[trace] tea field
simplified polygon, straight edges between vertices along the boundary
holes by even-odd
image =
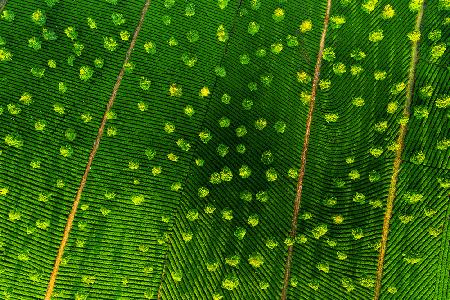
[[[0,0],[0,294],[3,299],[215,299],[376,299],[450,299],[450,191],[450,0],[87,0]]]

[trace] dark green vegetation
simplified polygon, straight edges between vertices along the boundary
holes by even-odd
[[[85,186],[52,294],[52,299],[280,299],[288,246],[293,245],[293,257],[286,299],[373,299],[382,234],[387,234],[386,254],[382,266],[380,299],[449,299],[449,213],[450,164],[449,59],[450,26],[449,1],[361,0],[332,0],[322,64],[314,74],[327,5],[327,0],[196,0],[152,0],[111,111],[107,111],[108,121]],[[142,0],[59,1],[55,0],[9,0],[0,15],[0,294],[6,299],[43,299],[63,232],[105,110],[146,1]],[[320,77],[311,127],[296,238],[289,238],[313,78]],[[388,230],[383,225],[389,192],[395,195]],[[403,117],[409,85],[412,89],[409,120]],[[397,151],[401,123],[406,130],[402,151]],[[421,10],[420,32],[414,30]],[[392,188],[393,176],[398,171],[398,180]],[[416,44],[418,60],[412,59]]]

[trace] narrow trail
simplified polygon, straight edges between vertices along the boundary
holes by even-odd
[[[2,12],[8,1],[9,0],[0,0],[0,13]]]
[[[380,250],[378,260],[374,296],[374,300],[378,300],[380,297],[382,282],[384,263],[386,253],[390,222],[393,212],[394,201],[396,197],[397,189],[398,176],[402,159],[407,129],[407,124],[401,124],[397,141],[398,148],[397,148],[393,165],[393,171],[390,183],[386,207],[383,224]],[[408,118],[410,117],[410,111],[414,90],[416,75],[416,68],[419,54],[418,47],[419,41],[412,41],[411,59],[406,94],[406,99],[403,113],[403,117]],[[425,1],[424,1],[417,15],[415,27],[414,31],[420,31],[424,11]]]
[[[61,242],[57,254],[52,272],[48,284],[44,300],[50,300],[52,295],[65,247],[66,247],[69,236],[77,210],[83,190],[86,184],[88,176],[90,170],[95,156],[98,150],[101,139],[104,133],[104,130],[107,119],[107,115],[113,105],[117,95],[117,92],[121,84],[125,71],[125,66],[129,61],[137,40],[137,38],[141,29],[151,1],[150,0],[146,0],[141,13],[139,22],[134,32],[134,34],[124,60],[123,65],[119,73],[113,89],[100,125],[97,136],[95,140],[86,165],[85,171],[76,194],[71,211],[68,217]]]
[[[157,296],[157,300],[161,300],[162,294],[162,290],[164,279],[166,274],[165,269],[164,269],[162,273],[160,284],[159,288],[158,289]],[[165,261],[167,260],[167,254],[166,256]]]
[[[298,217],[301,201],[307,156],[313,113],[315,107],[315,103],[321,67],[323,50],[324,50],[332,2],[331,0],[328,0],[321,39],[316,63],[312,88],[310,104],[306,124],[306,128],[301,159],[301,165],[299,173],[296,196],[293,208],[293,215],[291,227],[290,237],[294,238],[296,236]],[[287,292],[292,262],[293,252],[293,245],[288,247],[288,253],[285,265],[285,269],[281,299],[286,300],[287,298]]]

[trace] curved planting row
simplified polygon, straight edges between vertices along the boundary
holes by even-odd
[[[449,1],[399,0],[316,0],[294,1],[231,0],[197,1],[156,0],[0,1],[0,261],[0,293],[7,299],[289,299],[445,299],[448,294],[449,140],[448,51]]]

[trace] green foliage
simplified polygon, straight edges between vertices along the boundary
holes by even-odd
[[[336,29],[342,27],[343,23],[344,25],[346,21],[345,16],[332,16],[330,19],[331,23],[331,27],[334,29]]]
[[[1,16],[0,15],[0,19],[2,19],[6,21],[10,22],[14,21],[15,15],[15,13],[13,11],[4,9]]]
[[[116,40],[112,37],[104,37],[104,48],[112,52],[116,50],[118,46],[118,44]]]
[[[216,36],[217,34],[217,39],[221,42],[225,42],[227,41],[229,37],[228,33],[223,24],[220,24],[217,30]],[[224,77],[223,75],[222,77]]]
[[[259,32],[260,26],[257,22],[253,21],[248,24],[248,33],[252,35],[254,35]]]
[[[81,56],[82,52],[84,48],[84,45],[78,42],[75,42],[73,45],[74,48],[73,49],[74,53],[78,56]]]
[[[78,35],[78,33],[74,27],[72,26],[67,27],[64,31],[64,32],[68,38],[70,38],[73,42],[73,40],[77,39]]]
[[[196,30],[191,30],[187,32],[186,35],[187,38],[190,43],[194,43],[198,41],[200,37],[199,34],[200,33]]]
[[[239,240],[243,240],[246,234],[246,229],[242,227],[238,227],[238,229],[237,227],[234,233],[235,237]]]
[[[172,278],[174,282],[179,283],[177,282],[181,282],[183,275],[181,271],[173,271],[170,273]]]
[[[232,255],[225,258],[225,263],[230,266],[233,267],[237,267],[239,265],[240,261],[240,256],[238,255]]]
[[[12,53],[5,48],[1,47],[0,48],[0,61],[11,61],[12,59]],[[0,46],[2,46],[6,44],[6,43],[2,38],[1,41]]]
[[[37,51],[38,50],[40,50],[42,46],[41,47],[42,43],[39,38],[35,37],[33,37],[28,40],[28,46],[33,49]]]
[[[87,66],[82,66],[80,69],[79,73],[80,79],[84,81],[88,81],[93,75],[94,74],[94,70],[91,68]]]
[[[150,41],[149,41],[145,43],[144,46],[145,51],[150,54],[155,54],[156,52],[156,44],[154,42]]]
[[[228,6],[229,0],[218,0],[218,4],[219,8],[223,10],[224,9]]]
[[[449,140],[447,133],[450,101],[447,90],[448,0],[425,1],[331,0],[331,13],[320,50],[327,1],[228,1],[101,1],[67,1],[45,0],[34,3],[9,1],[0,14],[0,128],[3,140],[0,155],[0,215],[7,226],[0,234],[0,292],[5,299],[39,298],[46,289],[56,253],[76,191],[84,185],[64,253],[52,298],[110,299],[277,299],[280,295],[287,254],[292,253],[286,299],[368,299],[374,296],[379,250],[387,246],[380,298],[411,299],[442,299],[447,285],[446,264],[448,218],[446,207],[450,179],[447,175]],[[388,229],[383,227],[383,219],[392,207],[390,219]],[[389,232],[387,245],[382,245],[382,231]],[[293,219],[296,201],[300,203],[297,220]],[[322,55],[322,62],[316,66],[317,55]]]
[[[46,21],[46,17],[45,12],[42,11],[38,9],[39,10],[34,11],[31,17],[32,21],[37,25],[41,26],[45,25]]]
[[[18,148],[22,146],[23,146],[23,142],[19,136],[17,135],[9,134],[5,136],[4,141],[5,142],[7,146]],[[1,192],[5,194],[7,193],[5,192]]]
[[[97,27],[95,20],[90,17],[88,17],[87,20],[88,25],[90,28],[91,29],[96,29]]]
[[[312,30],[312,21],[310,20],[303,20],[301,24],[300,25],[300,31],[301,33],[305,33]]]
[[[323,50],[323,59],[327,61],[332,61],[336,58],[336,54],[335,53],[334,48],[330,47],[328,47]]]
[[[236,275],[232,274],[230,274],[226,276],[222,282],[222,287],[227,290],[233,290],[239,286],[239,280]]]
[[[430,52],[431,58],[432,61],[436,61],[442,57],[445,52],[447,48],[445,44],[443,43],[439,43],[431,48]]]
[[[259,216],[255,214],[249,216],[247,221],[248,225],[251,225],[249,226],[254,227],[258,225],[259,221]]]
[[[320,224],[320,225],[316,227],[312,230],[312,235],[313,233],[314,238],[319,239],[323,236],[328,232],[328,226],[325,224]]]
[[[253,268],[258,268],[262,266],[264,262],[264,258],[263,257],[259,252],[254,252],[256,253],[252,253],[249,257],[248,262]]]
[[[117,26],[125,24],[126,20],[125,19],[121,13],[114,12],[111,16],[111,17],[113,24]]]
[[[446,95],[437,99],[435,102],[436,107],[441,108],[446,108],[450,106],[450,96]]]
[[[375,43],[380,42],[384,37],[382,28],[377,30],[373,31],[369,34],[369,39],[370,41]]]
[[[285,10],[279,7],[275,9],[272,15],[273,20],[276,22],[281,22],[285,17]]]

